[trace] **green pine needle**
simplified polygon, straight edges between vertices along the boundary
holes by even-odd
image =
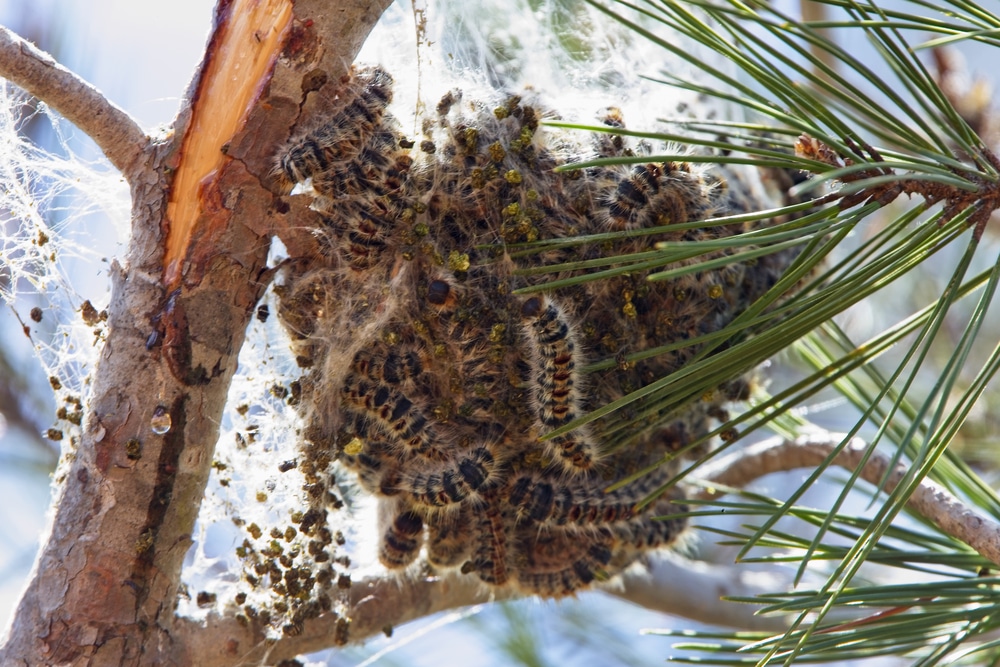
[[[989,575],[999,568],[908,508],[907,501],[924,480],[933,479],[984,515],[1000,522],[1000,495],[957,453],[968,420],[997,398],[990,388],[1000,369],[994,305],[1000,274],[1000,258],[989,236],[988,212],[1000,207],[1000,162],[954,107],[923,61],[928,50],[969,41],[1000,47],[1000,19],[981,4],[960,0],[902,0],[885,9],[873,0],[815,0],[829,11],[824,20],[803,22],[766,0],[587,0],[606,15],[664,49],[664,63],[687,62],[699,73],[695,82],[668,71],[650,72],[649,78],[741,107],[746,117],[722,120],[662,119],[669,131],[637,131],[554,123],[570,131],[599,131],[694,148],[632,158],[596,160],[563,166],[563,170],[615,164],[681,161],[801,170],[812,175],[791,194],[818,198],[767,212],[638,231],[527,244],[512,249],[516,255],[543,252],[564,243],[613,248],[614,241],[701,226],[786,216],[790,221],[715,241],[660,244],[626,256],[607,250],[587,261],[532,269],[531,274],[554,278],[531,292],[644,270],[651,280],[665,280],[799,246],[802,254],[775,286],[724,329],[684,343],[700,350],[683,368],[545,435],[552,438],[589,423],[608,447],[621,447],[638,437],[649,417],[681,408],[715,386],[789,350],[811,371],[770,395],[760,390],[746,410],[709,434],[751,434],[766,428],[789,438],[811,425],[795,408],[833,393],[857,416],[840,447],[862,433],[870,449],[907,469],[895,488],[864,483],[857,472],[830,469],[834,455],[779,498],[734,490],[724,499],[689,502],[688,516],[739,516],[745,526],[705,529],[708,536],[738,547],[738,559],[791,569],[794,582],[821,581],[821,585],[742,600],[789,619],[789,630],[770,637],[759,633],[654,632],[683,640],[676,649],[704,653],[673,660],[728,665],[840,661],[879,655],[909,655],[920,665],[993,659],[998,655],[1000,580]],[[922,295],[921,304],[899,314],[862,344],[853,343],[838,319],[851,309],[910,291]],[[834,475],[841,491],[825,509],[800,505],[811,484]],[[705,452],[645,500],[646,504],[681,478],[697,484],[700,466],[734,444],[731,438],[716,452]],[[928,284],[928,265],[950,261],[948,281],[931,289],[911,287],[918,280]],[[906,584],[881,585],[880,576],[886,569],[909,573]],[[676,350],[677,343],[626,356],[629,363]],[[604,371],[621,360],[597,358],[583,372]],[[869,503],[861,514],[848,510],[859,495]],[[692,42],[720,56],[707,64]],[[616,484],[615,489],[653,471],[654,466]]]

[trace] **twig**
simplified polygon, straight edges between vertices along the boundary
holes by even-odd
[[[975,173],[953,172],[975,187],[971,191],[948,184],[906,177],[887,167],[874,167],[841,176],[839,180],[847,184],[892,176],[895,180],[871,185],[845,195],[835,192],[831,194],[840,197],[840,210],[871,202],[885,206],[903,194],[921,196],[929,207],[939,203],[943,204],[940,224],[945,224],[967,208],[975,207],[966,224],[973,229],[973,238],[980,239],[993,212],[1000,209],[1000,184],[988,177]],[[802,134],[795,143],[796,156],[823,162],[836,169],[857,164],[857,157],[867,155],[877,164],[885,161],[875,148],[867,144],[859,146],[847,137],[844,142],[855,153],[853,157],[839,153],[819,140],[807,134]],[[976,154],[969,157],[979,165],[987,165],[995,170],[1000,170],[1000,158],[986,146],[980,146]]]
[[[994,96],[993,88],[987,79],[977,76],[971,80],[967,64],[959,51],[951,47],[938,46],[929,51],[936,69],[932,76],[946,98],[977,136],[982,137],[984,145],[991,146],[995,145],[997,138],[997,126],[993,104]]]
[[[800,0],[799,6],[803,22],[822,22],[828,20],[826,5],[814,0]],[[832,70],[837,70],[838,61],[831,51],[816,43],[810,42],[809,47],[810,54]],[[815,34],[825,40],[833,41],[831,30],[827,28],[811,28]],[[832,79],[826,72],[816,65],[813,65],[812,70],[813,74],[828,82]]]
[[[763,442],[717,460],[708,468],[702,470],[704,479],[711,483],[741,488],[753,480],[770,473],[801,468],[815,468],[831,456],[845,436],[833,433],[822,433],[789,441],[779,438]],[[908,507],[936,525],[945,533],[965,543],[991,562],[1000,565],[1000,526],[977,513],[935,482],[926,479],[921,482],[907,502]],[[884,487],[888,493],[895,489],[908,470],[900,464],[889,472],[890,458],[874,451],[861,470],[859,475],[874,486],[886,479]],[[832,459],[832,464],[852,471],[858,468],[868,448],[867,444],[855,437]],[[719,493],[707,488],[696,497],[714,498]]]
[[[109,101],[100,91],[77,75],[59,64],[49,55],[6,28],[0,26],[0,75],[44,102],[91,137],[109,160],[130,182],[138,169],[149,140],[141,128],[130,115]]]
[[[51,446],[51,442],[45,441],[41,435],[43,429],[41,425],[29,416],[24,403],[26,397],[31,395],[26,386],[26,382],[21,374],[17,372],[8,359],[5,350],[0,350],[0,382],[0,439],[6,427],[13,427],[18,429],[28,436],[32,445],[36,446],[39,451],[44,451],[48,457],[59,451]],[[15,316],[20,320],[20,316],[12,309]]]

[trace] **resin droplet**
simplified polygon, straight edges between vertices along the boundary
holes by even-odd
[[[164,435],[169,431],[172,425],[170,414],[165,406],[158,406],[154,411],[153,415],[150,421],[150,427],[153,433],[159,435]]]
[[[357,456],[363,451],[364,445],[362,441],[356,436],[344,446],[344,454],[351,456]]]

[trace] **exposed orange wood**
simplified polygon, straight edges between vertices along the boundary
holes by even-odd
[[[190,243],[196,232],[199,238],[212,238],[198,229],[197,225],[224,222],[224,217],[212,216],[199,223],[205,210],[207,186],[213,182],[225,160],[224,147],[243,126],[248,113],[263,89],[292,18],[292,0],[233,0],[220,14],[216,31],[211,40],[192,106],[192,118],[182,143],[180,160],[167,207],[168,228],[164,261],[164,283],[175,287],[181,278],[183,264]]]

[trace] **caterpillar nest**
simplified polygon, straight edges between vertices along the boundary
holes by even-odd
[[[661,232],[599,243],[523,245],[605,232],[634,231],[762,208],[743,181],[675,161],[555,171],[556,167],[594,157],[650,155],[652,147],[612,134],[568,136],[539,124],[552,114],[519,95],[486,105],[451,91],[424,121],[424,136],[410,141],[387,110],[393,94],[391,75],[377,67],[355,70],[323,124],[290,143],[279,157],[274,178],[285,194],[297,184],[311,184],[312,207],[320,216],[321,255],[291,262],[280,290],[280,314],[305,373],[301,405],[307,421],[304,469],[318,516],[337,461],[357,475],[359,485],[379,499],[379,559],[389,569],[407,568],[422,555],[431,568],[457,568],[489,585],[547,597],[568,596],[620,572],[648,552],[676,543],[686,528],[684,496],[679,486],[664,486],[679,468],[668,464],[609,493],[607,487],[680,451],[728,419],[727,404],[746,398],[752,377],[734,377],[700,399],[670,413],[643,399],[579,428],[546,439],[547,433],[681,368],[700,348],[682,343],[719,330],[771,287],[796,254],[788,251],[660,282],[648,282],[644,270],[556,289],[514,292],[583,273],[580,262],[647,250],[659,242],[715,239],[745,232],[762,223],[729,224]],[[608,109],[599,120],[611,129],[625,127],[619,110]],[[616,360],[584,374],[583,367],[606,358]],[[671,345],[676,347],[642,359],[644,351]]]

